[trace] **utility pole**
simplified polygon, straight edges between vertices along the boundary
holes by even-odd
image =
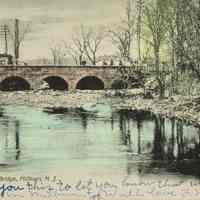
[[[7,56],[8,52],[8,38],[7,37],[8,29],[7,25],[4,25],[4,32],[5,46],[5,53]]]
[[[8,35],[9,29],[7,25],[6,24],[2,26],[1,25],[0,34],[1,38],[3,38],[4,42],[4,52],[6,56],[8,53]]]
[[[20,45],[19,38],[19,19],[15,19],[15,25],[14,36],[15,34],[14,41],[14,51],[16,64],[18,64],[19,54],[19,43]]]

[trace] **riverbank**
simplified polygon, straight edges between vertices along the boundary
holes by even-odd
[[[149,111],[155,114],[159,114],[165,117],[170,118],[174,118],[178,119],[183,120],[188,123],[200,127],[200,97],[175,96],[161,100],[157,98],[153,99],[145,99],[141,98],[130,100],[132,99],[126,99],[121,103],[117,104],[119,105],[113,105],[117,108],[118,107],[122,109],[140,110]]]
[[[23,105],[39,107],[43,108],[46,107],[70,107],[74,108],[77,107],[81,107],[86,104],[108,103],[111,104],[111,105],[122,101],[124,94],[126,98],[130,97],[132,99],[137,99],[140,95],[140,98],[143,94],[143,93],[139,88],[138,90],[118,91],[108,90],[106,91],[102,90],[90,91],[85,90],[67,91],[40,90],[38,91],[27,91],[5,92],[0,92],[0,105]]]
[[[175,117],[183,120],[193,124],[193,125],[200,126],[200,97],[194,96],[189,97],[185,96],[175,96],[161,100],[156,97],[152,99],[143,99],[143,91],[139,89],[134,90],[122,91],[77,91],[71,92],[67,91],[63,92],[59,91],[52,91],[44,90],[38,91],[34,91],[6,92],[0,92],[0,105],[24,105],[44,108],[49,107],[67,107],[65,108],[74,107],[81,107],[87,104],[91,104],[104,103],[109,104],[115,109],[122,109],[141,110],[150,111],[156,114],[160,114],[166,117],[171,118]]]

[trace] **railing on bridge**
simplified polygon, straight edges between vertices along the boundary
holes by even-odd
[[[131,69],[131,71],[147,73],[156,73],[157,71],[154,64],[148,63],[149,64],[137,65],[136,64],[130,65],[117,65],[113,66],[105,65],[100,66],[92,65],[79,65],[81,66],[73,65],[0,65],[0,68],[16,69],[21,68],[31,68],[35,69],[50,68],[72,68],[83,69],[87,68],[96,69],[117,69],[124,68]],[[167,64],[161,64],[159,70],[159,72],[172,73],[174,72],[174,69]],[[182,69],[180,68],[175,69],[178,71],[182,71]]]

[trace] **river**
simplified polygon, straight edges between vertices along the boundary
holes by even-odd
[[[53,109],[48,108],[44,109],[25,106],[3,106],[0,110],[0,165],[1,175],[18,176],[41,176],[49,174],[66,177],[70,180],[74,178],[97,177],[125,177],[130,176],[138,178],[143,177],[163,178],[170,177],[175,180],[198,179],[200,175],[199,165],[200,163],[200,129],[185,123],[181,120],[169,119],[147,112],[142,111],[114,110],[108,105],[99,104],[95,106],[89,105],[82,108],[61,108]]]

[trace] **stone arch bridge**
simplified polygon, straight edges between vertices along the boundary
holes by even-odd
[[[65,90],[86,89],[109,89],[113,88],[113,84],[120,78],[121,74],[120,70],[122,67],[116,66],[51,66],[0,66],[0,90],[18,90],[37,89],[41,87],[42,83],[46,82],[51,89]],[[124,71],[125,70],[129,71],[130,67],[123,67]],[[139,75],[139,71],[135,70],[135,76]]]

